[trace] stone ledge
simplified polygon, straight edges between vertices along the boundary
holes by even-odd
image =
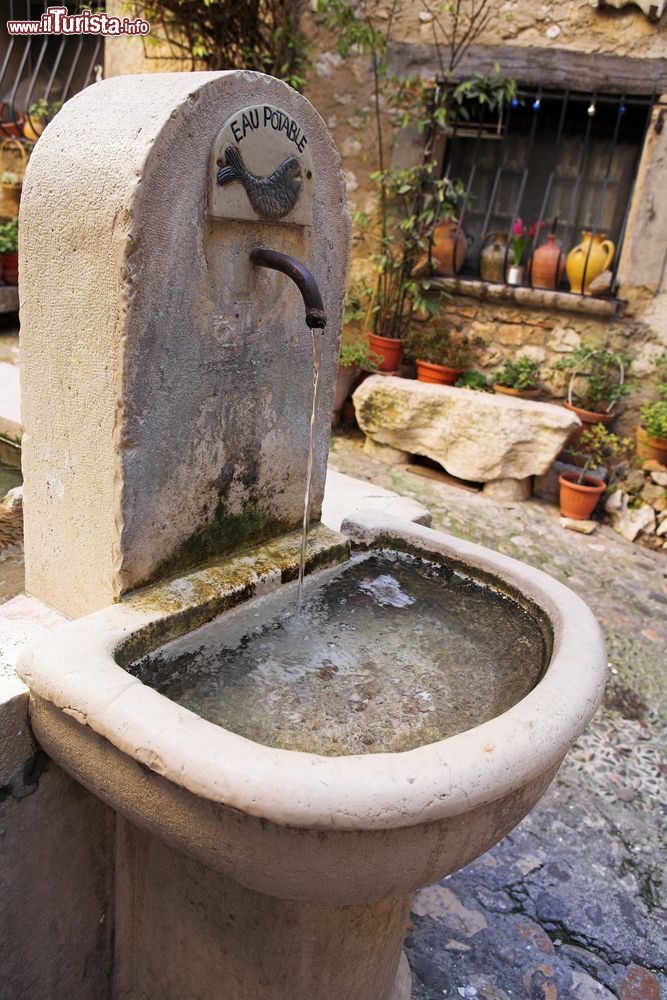
[[[480,300],[508,303],[529,308],[553,310],[599,316],[613,316],[617,314],[621,305],[620,300],[608,298],[598,298],[565,292],[514,286],[500,283],[493,283],[471,278],[443,278],[434,279],[433,286],[442,290]]]
[[[19,308],[18,286],[0,285],[0,313],[17,312]]]

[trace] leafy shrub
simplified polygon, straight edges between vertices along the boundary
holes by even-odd
[[[496,384],[521,391],[532,389],[536,387],[540,376],[540,365],[526,357],[521,357],[515,360],[506,360],[501,368],[493,375],[493,380]]]

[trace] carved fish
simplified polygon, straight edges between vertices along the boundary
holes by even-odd
[[[294,157],[289,157],[272,173],[266,177],[259,177],[248,170],[237,147],[230,146],[225,149],[224,161],[218,160],[217,184],[223,186],[237,181],[243,184],[253,209],[262,217],[272,221],[282,218],[293,208],[297,201],[301,190],[302,180],[301,168],[298,160]]]

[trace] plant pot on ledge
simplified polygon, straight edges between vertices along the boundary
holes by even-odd
[[[506,394],[515,397],[534,400],[539,398],[541,394],[540,390],[536,388],[520,390],[515,388],[494,383],[493,388],[495,393]]]
[[[644,460],[654,460],[667,467],[667,438],[660,438],[651,436],[645,431],[643,427],[638,426],[636,430],[636,453],[638,457]]]
[[[371,352],[378,357],[378,369],[381,371],[395,371],[398,367],[402,357],[403,349],[402,340],[395,338],[388,338],[369,333],[369,347]]]
[[[562,516],[575,520],[589,520],[601,496],[606,488],[606,483],[594,476],[586,475],[583,483],[578,483],[579,474],[566,472],[559,476],[560,492],[560,511]]]
[[[422,382],[435,384],[448,385],[454,385],[463,373],[463,370],[443,365],[415,359],[417,370],[417,379]]]

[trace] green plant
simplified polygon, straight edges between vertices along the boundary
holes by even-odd
[[[577,484],[584,485],[589,469],[604,466],[610,466],[616,461],[622,459],[630,447],[631,443],[629,439],[619,437],[605,428],[603,424],[598,423],[593,425],[581,434],[576,449],[571,449],[571,454],[576,457],[583,458],[585,463],[577,480]]]
[[[480,350],[487,343],[480,337],[473,338],[459,333],[453,333],[447,328],[438,330],[431,326],[426,326],[422,329],[412,329],[405,338],[405,346],[406,354],[414,359],[457,369],[464,369],[476,358]]]
[[[350,341],[342,344],[339,356],[339,365],[342,367],[349,367],[362,366],[373,371],[377,369],[378,360],[377,355],[370,351],[365,341]]]
[[[22,186],[22,180],[21,176],[13,172],[3,172],[0,176],[0,184],[4,184],[12,186]]]
[[[303,87],[309,54],[309,43],[299,28],[304,6],[303,0],[252,0],[246,3],[235,0],[132,0],[131,6],[135,14],[151,21],[151,32],[146,41],[152,47],[151,58],[185,61],[190,69],[245,69],[259,71],[278,77],[297,89]]]
[[[625,352],[614,347],[612,343],[604,344],[586,341],[581,346],[553,366],[558,371],[571,371],[568,389],[568,401],[571,405],[574,396],[579,407],[593,412],[610,413],[631,387],[627,375],[632,363],[632,357]]]
[[[4,254],[17,252],[18,246],[18,218],[15,218],[5,223],[0,225],[0,255]]]
[[[48,123],[62,107],[62,101],[47,102],[44,98],[41,98],[29,106],[27,113],[29,119],[36,120],[43,124]]]
[[[515,79],[505,77],[500,74],[500,68],[497,63],[494,68],[494,72],[492,76],[479,75],[463,81],[455,87],[452,93],[452,105],[458,118],[468,121],[480,118],[487,118],[495,113],[502,115],[503,110],[517,95],[517,84]]]
[[[653,438],[667,440],[667,387],[664,387],[664,398],[645,404],[641,407],[640,413],[641,417],[641,425],[646,434]]]
[[[502,386],[522,391],[535,388],[539,380],[540,374],[540,365],[526,357],[521,357],[514,360],[508,359],[498,371],[493,375],[493,381]]]
[[[455,103],[460,108],[467,95],[450,82],[452,73],[472,43],[476,41],[493,16],[492,0],[457,0],[432,9],[425,0],[421,4],[429,14],[441,78],[435,83],[415,77],[400,79],[390,74],[390,52],[399,23],[399,0],[355,0],[318,0],[318,12],[324,16],[325,26],[336,33],[339,53],[346,58],[353,50],[369,56],[371,72],[371,109],[374,170],[371,176],[377,188],[376,208],[370,213],[356,213],[355,222],[370,244],[369,256],[375,272],[365,302],[364,328],[384,337],[403,339],[415,316],[438,316],[444,294],[433,282],[430,261],[434,227],[439,220],[456,219],[464,188],[461,180],[440,177],[433,153],[435,136],[446,127]],[[408,167],[391,165],[392,155],[399,130],[409,124],[425,136],[424,156],[419,163]],[[480,78],[468,88],[467,98],[481,102],[490,100],[495,85],[484,88]],[[496,82],[494,103],[504,85]]]
[[[476,391],[491,391],[487,377],[481,372],[472,370],[464,372],[455,383],[456,386],[470,389]]]

